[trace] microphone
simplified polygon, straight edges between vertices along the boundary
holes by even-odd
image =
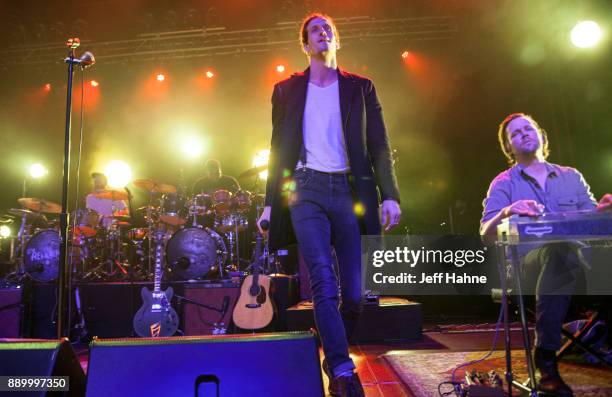
[[[261,228],[263,231],[267,231],[268,230],[270,226],[270,222],[267,220],[262,220],[259,224]]]
[[[79,58],[79,63],[83,68],[89,67],[95,64],[96,62],[93,53],[89,52],[90,51],[85,51]]]
[[[68,57],[63,60],[67,63],[71,62],[76,65],[79,65],[84,68],[90,67],[96,63],[93,53],[86,51],[77,59],[72,59],[72,60]]]

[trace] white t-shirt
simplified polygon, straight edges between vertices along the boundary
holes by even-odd
[[[97,198],[93,193],[86,196],[86,208],[94,211],[102,216],[108,216],[112,215],[116,212],[121,211],[127,208],[126,203],[121,200],[114,200]],[[103,226],[109,226],[112,221],[109,217],[103,220]]]
[[[350,168],[342,126],[342,119],[340,105],[338,81],[326,87],[321,87],[309,82],[307,92],[303,120],[303,140],[306,153],[306,167],[324,172],[348,172]],[[298,161],[297,169],[303,165]]]

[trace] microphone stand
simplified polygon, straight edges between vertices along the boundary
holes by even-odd
[[[80,59],[76,58],[75,51],[80,45],[80,40],[77,38],[69,38],[65,44],[69,47],[68,56],[65,61],[68,65],[65,129],[62,193],[60,220],[60,247],[58,279],[58,304],[57,327],[57,336],[60,338],[67,336],[66,321],[69,317],[68,305],[68,301],[70,294],[71,270],[66,268],[69,263],[68,258],[68,248],[67,250],[69,217],[68,210],[68,189],[69,181],[71,142],[71,125],[72,99],[74,68],[75,64],[83,64]]]

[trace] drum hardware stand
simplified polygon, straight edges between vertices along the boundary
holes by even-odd
[[[73,331],[75,332],[75,336],[79,341],[83,341],[87,339],[89,334],[87,329],[84,315],[82,310],[80,294],[80,290],[78,286],[75,286],[74,290],[75,296],[75,304],[76,314],[78,321],[73,327]]]
[[[511,275],[515,282],[518,306],[520,316],[523,341],[527,364],[529,378],[525,384],[514,379],[512,371],[509,308],[508,291],[507,280],[508,274],[506,266],[507,260],[504,243],[496,242],[498,269],[500,274],[501,290],[501,302],[503,310],[503,315],[505,338],[506,370],[506,383],[508,386],[508,396],[512,397],[512,387],[514,386],[525,392],[529,393],[529,397],[538,397],[537,387],[535,377],[535,369],[531,353],[531,346],[525,308],[523,299],[519,268],[518,249],[516,244],[510,245],[511,253],[510,266],[512,273]]]
[[[26,277],[28,277],[27,273],[25,270],[25,265],[24,260],[26,244],[26,224],[27,226],[26,217],[26,212],[22,216],[20,227],[17,235],[18,247],[14,251],[18,253],[15,258],[16,267],[14,271],[6,275],[6,279],[14,280],[14,282],[19,284],[23,282]]]

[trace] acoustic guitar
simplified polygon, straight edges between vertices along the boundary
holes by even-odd
[[[274,309],[270,295],[271,278],[266,275],[261,275],[261,256],[262,236],[257,232],[255,252],[255,261],[252,265],[252,274],[246,277],[242,284],[239,298],[234,308],[232,317],[235,325],[243,329],[253,330],[266,327],[272,321],[274,313]]]

